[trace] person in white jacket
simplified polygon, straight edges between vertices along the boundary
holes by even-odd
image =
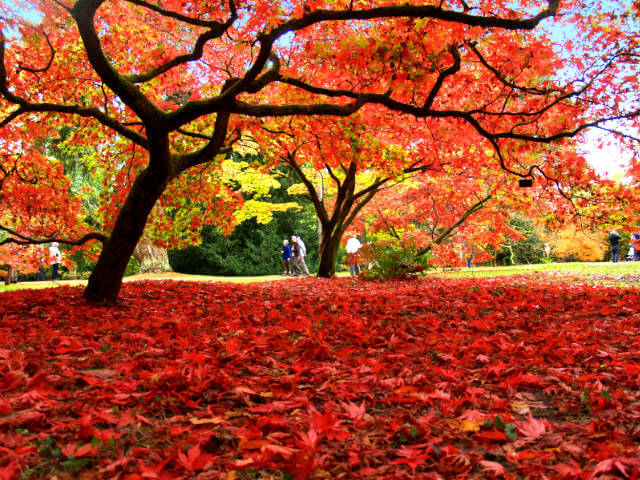
[[[297,263],[298,267],[302,269],[306,276],[310,276],[310,273],[306,264],[305,259],[307,251],[306,252],[306,247],[299,235],[294,235],[299,246],[300,252],[299,258]]]
[[[360,266],[357,262],[356,256],[358,251],[362,247],[361,243],[355,235],[352,235],[348,240],[346,246],[346,250],[349,255],[355,257],[351,260],[350,269],[350,275],[353,276],[360,274]]]
[[[60,251],[58,247],[58,242],[53,242],[49,248],[50,262],[52,266],[52,281],[56,281],[57,277],[59,266],[61,262],[61,255]]]

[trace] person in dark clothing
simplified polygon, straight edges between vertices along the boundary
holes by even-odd
[[[640,234],[636,232],[632,235],[631,242],[633,250],[633,256],[632,260],[635,261],[640,261]]]
[[[285,239],[283,242],[283,250],[281,251],[282,257],[283,275],[288,275],[292,274],[291,267],[291,257],[292,255],[288,240]]]
[[[609,240],[611,248],[611,259],[613,263],[617,263],[619,260],[620,247],[619,244],[620,237],[616,230],[612,230],[609,236]]]
[[[45,272],[44,268],[46,261],[45,263],[45,258],[42,252],[38,251],[37,255],[38,261],[38,272],[36,278],[37,281],[45,281]]]
[[[293,272],[293,276],[299,276],[302,272],[300,267],[301,251],[300,245],[297,241],[297,238],[294,234],[291,238],[292,268]]]

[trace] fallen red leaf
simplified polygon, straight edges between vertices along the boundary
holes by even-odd
[[[511,278],[507,280],[468,280],[372,283],[346,280],[291,280],[274,284],[241,285],[174,283],[124,285],[124,305],[113,308],[90,306],[81,299],[81,291],[65,287],[51,290],[0,293],[0,391],[0,475],[13,479],[26,469],[64,478],[75,467],[77,475],[95,478],[174,478],[186,475],[225,479],[239,468],[267,478],[277,472],[299,478],[374,478],[522,476],[585,478],[607,475],[632,478],[640,470],[637,420],[640,416],[638,340],[640,333],[640,292]],[[267,319],[264,303],[279,312],[277,319]],[[616,305],[615,313],[601,314],[604,305]],[[326,309],[327,301],[340,308]]]

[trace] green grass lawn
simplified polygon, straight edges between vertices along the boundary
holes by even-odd
[[[182,275],[178,276],[170,275],[147,275],[141,276],[136,275],[124,278],[125,282],[133,281],[154,280],[173,280],[196,281],[206,282],[207,281],[214,281],[238,283],[248,283],[278,280],[286,277],[275,275],[248,277],[229,277],[215,276],[193,275]],[[55,282],[51,281],[39,281],[23,282],[16,284],[8,285],[0,285],[0,292],[27,289],[42,289],[68,285],[75,286],[86,285],[87,280],[59,280]]]
[[[617,263],[605,262],[572,262],[570,263],[556,263],[524,265],[504,266],[497,266],[462,268],[450,271],[445,270],[430,273],[430,274],[450,278],[459,278],[464,277],[479,278],[510,275],[516,275],[537,272],[574,274],[587,276],[592,275],[602,275],[611,276],[640,274],[640,262],[621,262]]]
[[[125,282],[133,281],[160,280],[198,281],[205,282],[213,281],[218,282],[245,283],[266,282],[270,281],[283,280],[291,277],[279,275],[251,276],[214,276],[168,273],[166,274],[151,274],[135,275],[123,278]],[[86,285],[87,280],[59,280],[55,282],[49,281],[32,281],[9,285],[0,284],[0,292],[27,289],[42,289],[55,287],[65,285],[77,286]],[[349,272],[340,272],[336,276],[346,276]]]
[[[587,277],[594,276],[601,276],[612,277],[608,280],[615,282],[617,276],[640,275],[640,262],[622,262],[615,264],[608,262],[574,262],[572,263],[561,263],[539,264],[508,266],[497,266],[462,268],[454,270],[441,270],[429,272],[426,275],[435,275],[446,278],[481,278],[510,275],[518,275],[539,272],[568,274]],[[263,282],[281,280],[289,278],[278,275],[235,277],[192,275],[170,273],[156,275],[148,274],[125,277],[124,281],[165,280],[200,281],[204,282],[213,281],[222,282],[245,283]],[[62,285],[85,285],[87,280],[61,280],[54,282],[49,281],[39,282],[24,282],[8,286],[0,284],[0,292],[24,289],[36,289],[49,288]],[[347,276],[349,272],[340,272],[337,276]]]

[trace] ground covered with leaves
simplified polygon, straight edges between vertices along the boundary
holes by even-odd
[[[122,303],[113,309],[87,305],[76,287],[0,294],[0,478],[88,478],[313,479],[568,478],[640,478],[640,290],[510,278],[429,280],[392,283],[307,279],[248,285],[163,282],[128,283],[123,288]]]

